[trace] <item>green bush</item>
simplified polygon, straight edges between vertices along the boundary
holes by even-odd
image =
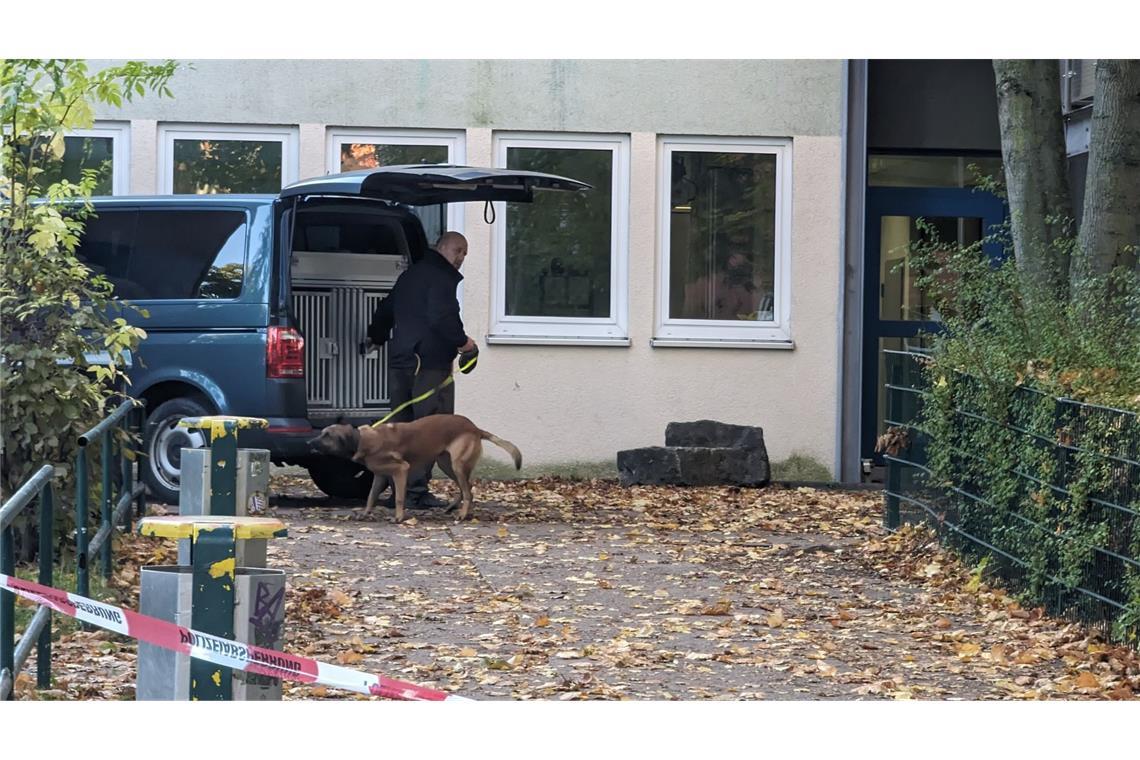
[[[91,214],[90,197],[103,180],[100,169],[89,169],[71,179],[59,176],[68,133],[93,125],[95,102],[115,106],[149,91],[168,94],[166,84],[176,68],[172,62],[156,65],[133,62],[91,73],[83,61],[0,59],[0,121],[6,133],[0,143],[0,313],[0,418],[2,422],[0,491],[10,495],[32,472],[47,462],[63,466],[65,480],[56,482],[56,494],[74,494],[70,470],[77,448],[76,437],[108,413],[116,402],[116,387],[125,384],[123,353],[136,348],[145,333],[119,315],[123,306],[111,298],[111,284],[76,258],[75,250],[86,218]],[[102,366],[87,363],[86,352],[106,350],[110,362]],[[57,524],[66,529],[65,499],[56,498],[62,519]]]
[[[1128,464],[1140,449],[1140,418],[1132,410],[1140,410],[1140,277],[1126,268],[1076,283],[1065,293],[1051,292],[1022,278],[1011,256],[997,264],[983,254],[984,243],[1008,244],[1004,229],[986,239],[963,249],[934,240],[914,247],[912,260],[924,273],[919,279],[943,319],[944,331],[927,336],[931,352],[922,365],[929,394],[923,402],[918,423],[924,434],[928,483],[947,495],[942,501],[962,530],[1023,561],[1023,565],[994,556],[1030,599],[1090,619],[1114,619],[1116,637],[1135,639],[1140,619],[1140,569],[1118,557],[1140,560],[1140,466]],[[1125,600],[1126,610],[1107,613],[1078,588]]]

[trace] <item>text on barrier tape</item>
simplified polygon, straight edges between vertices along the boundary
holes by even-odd
[[[322,685],[392,699],[426,701],[461,700],[465,698],[402,681],[321,662],[200,632],[149,616],[0,573],[0,586],[19,596],[49,607],[57,612],[147,643],[228,668],[289,680]]]

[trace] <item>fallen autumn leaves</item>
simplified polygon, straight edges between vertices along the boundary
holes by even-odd
[[[551,479],[478,484],[475,522],[456,525],[439,512],[419,513],[405,525],[352,522],[347,509],[331,508],[307,480],[277,476],[274,503],[290,528],[290,538],[271,543],[271,565],[289,571],[286,650],[475,697],[526,699],[853,699],[868,698],[1064,699],[1131,698],[1140,691],[1140,664],[1134,651],[1104,644],[1078,626],[1047,618],[983,584],[939,547],[926,530],[907,528],[892,536],[880,529],[880,495],[807,489],[621,488],[607,481],[574,482]],[[57,648],[58,698],[133,696],[133,644],[104,634],[76,634]],[[286,698],[356,698],[340,691],[286,683]],[[24,681],[20,696],[33,696]]]

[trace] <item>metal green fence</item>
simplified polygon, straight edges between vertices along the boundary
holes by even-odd
[[[134,432],[141,434],[144,407],[141,402],[123,401],[113,413],[78,438],[79,451],[76,456],[76,552],[77,570],[76,593],[89,597],[90,557],[100,556],[102,576],[109,580],[112,573],[112,539],[115,528],[120,527],[126,532],[131,532],[131,503],[137,504],[136,513],[139,518],[145,514],[145,487],[141,482],[134,484],[130,458],[125,455],[124,446],[134,418]],[[90,502],[93,486],[89,476],[89,460],[92,444],[98,445],[101,465],[101,487],[100,526],[94,537],[89,539],[91,525]],[[117,500],[114,495],[115,473],[119,476]]]
[[[140,402],[124,401],[113,413],[78,438],[79,451],[76,457],[76,593],[89,597],[89,558],[99,555],[103,577],[110,579],[112,569],[113,532],[119,527],[129,533],[132,521],[131,508],[134,503],[140,518],[145,512],[145,486],[134,482],[131,458],[125,453],[133,447],[128,433],[141,431],[144,409]],[[55,467],[45,464],[20,487],[0,508],[0,574],[15,575],[14,522],[38,498],[38,583],[54,587],[56,560],[54,545],[55,493],[52,483]],[[41,606],[17,641],[15,637],[15,595],[0,589],[0,700],[12,699],[15,682],[34,646],[37,651],[37,687],[49,688],[51,679],[51,610]],[[89,506],[95,489],[88,472],[91,444],[97,444],[101,467],[98,515],[92,515]],[[91,540],[92,517],[97,517],[100,527]]]
[[[0,701],[12,698],[15,679],[30,654],[33,644],[37,645],[37,684],[41,689],[50,686],[51,634],[51,609],[41,606],[23,633],[17,646],[15,642],[15,595],[6,590],[0,592]],[[15,575],[15,554],[13,538],[13,523],[23,510],[39,496],[39,583],[51,586],[53,582],[52,528],[53,524],[53,493],[51,481],[54,473],[54,466],[44,464],[0,509],[0,574]]]
[[[905,520],[926,520],[940,532],[944,541],[974,560],[986,559],[986,569],[1002,577],[1008,586],[1052,612],[1086,622],[1110,635],[1136,643],[1140,616],[1140,416],[1128,411],[1049,396],[1026,386],[1010,388],[998,415],[979,402],[977,379],[959,375],[937,403],[922,369],[923,353],[884,350],[887,373],[886,428],[906,433],[885,457],[888,465],[884,524],[894,530]],[[946,403],[951,423],[934,431],[922,413],[925,404]],[[982,438],[1002,444],[980,447],[970,444]],[[936,479],[935,472],[951,475]]]

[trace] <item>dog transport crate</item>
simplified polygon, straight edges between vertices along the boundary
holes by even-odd
[[[393,253],[354,253],[296,250],[292,253],[291,272],[293,314],[305,339],[305,375],[309,416],[316,425],[340,417],[376,417],[391,407],[387,373],[387,347],[361,355],[357,347],[365,340],[369,322],[381,301],[390,291],[406,266],[407,254],[406,245],[401,234],[390,236]]]

